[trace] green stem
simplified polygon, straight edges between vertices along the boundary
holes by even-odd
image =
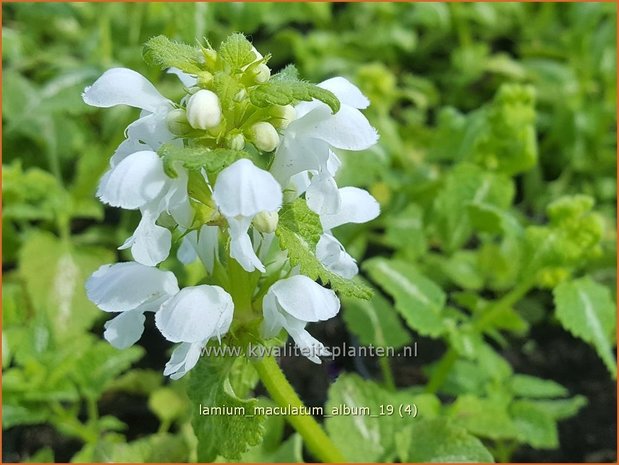
[[[326,463],[340,463],[345,462],[344,457],[335,445],[316,421],[311,415],[290,415],[286,417],[289,422],[302,437],[308,449],[316,459]],[[270,356],[255,360],[253,362],[263,384],[275,402],[282,408],[296,408],[305,410],[305,406],[292,387],[274,358]]]
[[[383,380],[386,387],[391,391],[396,391],[396,386],[393,374],[389,363],[389,359],[385,357],[379,357],[379,365],[383,376]]]

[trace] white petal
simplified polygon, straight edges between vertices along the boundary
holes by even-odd
[[[284,135],[282,142],[276,151],[274,159],[270,171],[275,178],[279,181],[281,185],[287,186],[292,176],[305,171],[317,171],[327,163],[329,158],[329,145],[325,142],[319,139],[310,137],[297,137]]]
[[[238,217],[240,218],[229,218],[228,220],[230,239],[230,256],[236,260],[246,272],[251,272],[257,269],[262,272],[265,272],[265,267],[255,253],[251,240],[248,234],[248,230],[251,218]]]
[[[129,125],[126,130],[127,137],[134,140],[141,141],[153,150],[158,150],[160,146],[164,143],[172,141],[175,137],[169,130],[166,118],[168,111],[167,107],[155,113],[144,115]],[[178,145],[183,145],[181,140],[173,141]]]
[[[308,207],[313,211],[320,215],[329,214],[333,214],[339,211],[341,207],[341,196],[334,178],[328,172],[322,172],[313,177],[306,193],[306,199]]]
[[[110,162],[110,167],[114,167],[117,165],[128,156],[136,152],[147,150],[152,150],[148,145],[142,143],[135,139],[125,139],[118,147],[112,156]]]
[[[331,290],[324,288],[304,275],[299,275],[278,281],[270,287],[267,293],[273,294],[280,309],[298,319],[305,322],[312,322],[326,320],[335,316],[338,312],[340,307],[340,303],[335,293]]]
[[[170,67],[167,71],[168,74],[172,74],[176,75],[183,85],[188,88],[192,87],[197,85],[197,77],[186,73],[179,69],[175,67]]]
[[[198,342],[207,340],[212,337],[221,337],[229,328],[232,318],[234,306],[232,299],[229,294],[220,287],[216,286],[201,285],[183,289],[172,298],[162,305],[161,309],[156,314],[156,325],[165,338],[173,342]]]
[[[241,159],[226,168],[218,175],[213,192],[213,198],[222,214],[227,217],[234,217],[238,216],[251,217],[262,211],[275,211],[279,209],[282,203],[282,194],[280,185],[269,172],[259,169],[249,159]]]
[[[132,70],[124,68],[112,68],[104,73],[92,86],[86,88],[82,96],[85,103],[92,106],[101,107],[105,108],[123,104],[135,107],[152,112],[165,105],[169,105],[168,100],[164,98],[150,82],[140,74]]]
[[[361,92],[359,88],[343,77],[334,77],[318,84],[318,87],[331,91],[340,100],[341,104],[348,105],[358,109],[362,109],[367,108],[370,104],[370,102],[365,95]]]
[[[336,274],[345,278],[350,279],[358,273],[358,267],[354,259],[347,253],[342,245],[336,238],[329,234],[323,234],[318,243],[316,249],[316,256],[321,263],[329,270]]]
[[[380,213],[380,207],[377,201],[365,190],[354,187],[345,187],[339,189],[341,196],[341,208],[336,214],[320,216],[321,222],[325,231],[330,230],[338,226],[349,223],[365,223],[377,217]]]
[[[284,202],[291,202],[305,192],[309,186],[311,182],[308,171],[304,171],[291,177],[288,185],[284,191]]]
[[[306,355],[308,359],[317,364],[321,364],[323,362],[317,357],[322,356],[328,356],[332,354],[325,348],[323,344],[312,336],[305,330],[300,331],[289,331],[290,336],[293,338],[296,344],[301,350],[303,355]]]
[[[185,228],[189,228],[193,222],[194,213],[190,203],[187,189],[188,179],[187,172],[182,168],[177,168],[178,177],[168,180],[168,190],[163,200],[164,204],[164,210],[168,212],[179,225]]]
[[[131,154],[125,158],[105,175],[100,182],[97,194],[101,201],[112,206],[128,209],[136,209],[155,199],[160,194],[169,178],[164,173],[162,160],[154,151],[141,151]]]
[[[122,313],[111,320],[107,321],[104,326],[105,327],[104,338],[113,346],[119,349],[125,349],[136,343],[140,338],[144,330],[144,324],[145,318],[144,313],[138,310],[135,310]]]
[[[178,379],[183,376],[196,365],[200,357],[203,344],[201,341],[197,343],[183,343],[176,347],[172,354],[171,358],[166,365],[163,373],[165,377],[169,374],[171,379]]]
[[[177,251],[177,257],[180,262],[186,265],[194,262],[198,258],[194,245],[197,241],[197,231],[193,230],[185,234]]]
[[[110,265],[103,265],[86,281],[86,289],[88,298],[102,310],[110,312],[121,312],[135,309],[147,303],[176,294],[179,290],[176,278],[172,272],[161,270],[134,262],[126,262]]]
[[[368,148],[375,144],[378,140],[378,135],[376,131],[370,124],[366,117],[358,110],[350,106],[343,105],[335,115],[330,115],[330,109],[323,103],[324,107],[313,110],[312,113],[316,113],[320,112],[323,116],[321,120],[316,122],[306,129],[304,133],[305,137],[311,137],[321,139],[336,148],[348,150],[363,150]]]
[[[167,258],[171,247],[171,233],[168,229],[156,224],[157,218],[148,209],[142,212],[142,218],[134,233],[124,244],[119,247],[120,250],[130,247],[134,260],[142,264],[150,266],[155,266]]]
[[[329,157],[327,163],[327,171],[330,175],[335,177],[335,176],[337,172],[340,168],[342,164],[341,160],[339,158],[334,152],[330,151],[329,152]]]

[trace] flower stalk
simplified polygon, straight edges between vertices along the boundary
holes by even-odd
[[[307,447],[314,457],[324,463],[341,463],[345,462],[343,455],[312,416],[308,415],[290,415],[285,418],[301,436]],[[261,381],[274,401],[282,408],[304,408],[305,406],[296,393],[274,358],[271,356],[253,361]]]

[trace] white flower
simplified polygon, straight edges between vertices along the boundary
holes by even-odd
[[[180,225],[187,226],[191,221],[192,214],[187,192],[187,173],[182,169],[178,169],[178,177],[174,179],[170,178],[165,174],[161,158],[152,150],[145,150],[126,155],[102,177],[97,193],[98,197],[106,204],[127,209],[141,209],[142,218],[134,233],[119,249],[131,247],[133,258],[142,264],[154,266],[162,261],[168,256],[171,244],[171,232],[155,223],[164,210],[171,214]]]
[[[282,194],[280,186],[270,173],[258,168],[249,159],[241,159],[226,168],[218,175],[213,192],[213,198],[221,213],[227,220],[229,228],[230,240],[230,254],[246,271],[250,272],[256,269],[265,272],[264,266],[255,253],[248,232],[252,220],[258,213],[277,211],[282,205]]]
[[[86,281],[86,289],[89,299],[102,310],[108,312],[121,312],[121,314],[105,324],[106,329],[104,336],[112,345],[120,349],[126,348],[138,341],[143,332],[144,312],[149,311],[156,312],[163,303],[179,291],[177,281],[173,273],[167,271],[163,271],[134,262],[126,262],[102,266]]]
[[[216,127],[221,122],[222,114],[219,98],[214,92],[205,89],[201,89],[191,96],[187,102],[186,113],[188,122],[193,128],[205,130]]]
[[[164,375],[170,375],[174,379],[180,378],[197,363],[201,348],[212,338],[220,339],[228,330],[232,321],[234,306],[231,296],[219,286],[200,285],[193,287],[184,288],[173,297],[162,304],[155,317],[156,325],[166,339],[172,342],[183,342],[174,352],[164,371]]]
[[[138,73],[132,70],[124,68],[112,68],[104,73],[92,86],[86,88],[82,95],[84,102],[92,106],[106,108],[118,105],[128,105],[142,110],[140,118],[131,124],[127,129],[128,138],[137,141],[142,141],[153,150],[157,150],[162,143],[172,140],[174,136],[168,129],[166,118],[167,114],[173,107],[172,102],[162,96],[148,80]]]
[[[339,188],[340,207],[335,213],[320,215],[323,231],[316,248],[316,257],[329,270],[349,280],[359,272],[355,261],[345,250],[343,246],[331,233],[332,229],[348,223],[365,223],[377,217],[380,212],[380,207],[377,201],[365,190],[354,187]]]
[[[305,276],[297,275],[277,282],[270,287],[263,300],[263,333],[266,338],[275,337],[283,327],[287,331],[308,358],[315,363],[322,363],[317,356],[330,354],[324,345],[311,336],[305,329],[307,323],[327,320],[336,315],[340,307],[340,302],[333,291],[324,288]]]
[[[336,114],[332,114],[330,108],[320,101],[302,102],[295,107],[297,118],[288,125],[276,153],[271,172],[282,185],[286,186],[291,177],[304,171],[327,172],[331,148],[350,150],[364,150],[375,144],[378,139],[377,132],[359,110],[367,107],[370,103],[357,87],[342,77],[336,77],[323,82],[317,86],[332,91],[340,101],[340,109]]]

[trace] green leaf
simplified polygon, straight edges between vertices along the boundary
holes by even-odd
[[[157,433],[131,442],[113,442],[105,439],[93,445],[88,445],[78,454],[83,454],[84,459],[91,456],[91,460],[83,460],[78,456],[73,457],[73,461],[117,462],[126,463],[151,463],[155,462],[182,463],[187,462],[189,457],[189,448],[184,439],[180,436],[167,433]]]
[[[446,296],[440,287],[420,273],[412,265],[396,260],[388,260],[381,258],[375,258],[365,263],[364,267],[379,285],[394,298],[396,308],[406,321],[409,326],[423,335],[434,337],[438,336],[446,330],[443,312]]]
[[[613,337],[616,327],[616,308],[608,289],[587,277],[562,283],[555,288],[553,293],[557,317],[562,326],[575,336],[590,344],[594,347],[614,378],[617,374],[617,365],[613,349]]]
[[[148,40],[144,45],[143,56],[147,64],[160,67],[162,69],[166,69],[170,67],[175,67],[185,72],[192,74],[196,74],[203,71],[201,64],[201,54],[199,48],[184,44],[172,41],[163,35],[159,35]]]
[[[218,53],[218,59],[234,71],[237,71],[246,66],[254,62],[257,58],[250,42],[246,39],[244,35],[240,33],[234,33],[226,38],[225,40],[220,46]]]
[[[288,64],[280,71],[276,74],[271,77],[271,81],[299,81],[299,74],[298,70],[294,64]]]
[[[505,209],[510,206],[514,195],[514,186],[512,181],[505,176],[485,171],[480,167],[470,164],[460,164],[447,173],[442,187],[436,196],[431,217],[433,226],[444,249],[448,251],[455,251],[465,244],[473,232],[471,220],[466,212],[470,205],[481,204],[494,206],[500,209]]]
[[[497,399],[480,398],[474,395],[467,394],[459,397],[449,409],[449,415],[455,425],[461,426],[474,435],[495,440],[500,439],[511,439],[516,437],[517,432],[508,412],[508,408],[507,403]]]
[[[485,448],[481,441],[468,433],[463,428],[450,424],[448,420],[443,418],[435,419],[421,419],[415,422],[399,434],[409,436],[408,449],[405,456],[400,457],[402,462],[414,462],[418,463],[437,462],[447,463],[454,462],[494,462],[493,458],[489,451]]]
[[[299,266],[302,273],[315,280],[320,279],[324,285],[330,285],[332,289],[346,296],[368,299],[372,294],[372,289],[360,282],[343,278],[327,269],[315,256],[316,245],[322,233],[322,228],[319,216],[310,210],[303,199],[299,199],[286,205],[281,209],[276,233],[282,249],[287,251],[290,262],[294,266]]]
[[[224,112],[231,110],[235,104],[235,98],[239,92],[243,89],[239,81],[228,74],[222,71],[215,73],[213,80],[213,87],[220,100]],[[232,113],[230,116],[235,117]]]
[[[106,250],[98,248],[75,248],[46,232],[36,232],[30,236],[20,252],[20,261],[19,272],[25,283],[33,304],[37,311],[44,312],[49,319],[56,338],[69,338],[89,328],[101,313],[87,298],[84,286],[86,280],[100,265],[114,261],[113,254]]]
[[[359,337],[361,344],[366,345],[372,344],[377,346],[398,348],[411,342],[411,337],[401,323],[394,309],[384,297],[375,292],[370,300],[349,299],[343,298],[343,317],[348,329]]]
[[[250,89],[249,94],[250,100],[252,104],[258,107],[266,107],[270,105],[285,105],[295,103],[299,101],[309,101],[316,99],[321,101],[330,107],[333,113],[337,113],[340,108],[340,103],[336,96],[330,91],[304,81],[278,80],[262,84]]]
[[[209,358],[203,356],[191,373],[188,391],[192,404],[191,408],[193,413],[192,425],[199,442],[198,451],[198,462],[211,462],[219,455],[232,460],[237,459],[252,446],[259,444],[264,434],[264,416],[253,414],[257,399],[240,399],[233,390],[228,378],[230,370],[235,360],[229,357]],[[232,413],[217,415],[201,415],[201,410],[205,408],[219,407],[234,412],[244,411],[244,414]]]
[[[512,391],[515,396],[534,398],[542,398],[563,397],[568,394],[568,390],[563,386],[551,380],[543,379],[528,375],[516,374],[512,377],[511,384]]]
[[[557,426],[555,420],[543,410],[534,404],[528,401],[516,401],[511,405],[510,410],[511,415],[518,433],[518,439],[536,449],[554,449],[559,447]]]
[[[529,403],[535,405],[538,409],[542,411],[547,415],[555,420],[563,420],[575,416],[582,408],[588,404],[587,400],[584,396],[578,395],[568,399],[555,399],[533,400],[528,400]]]
[[[163,422],[170,422],[180,417],[186,412],[187,408],[186,397],[181,396],[178,392],[171,388],[167,387],[162,387],[152,392],[148,401],[149,409]]]
[[[388,216],[385,221],[386,225],[385,236],[385,241],[390,245],[397,248],[406,248],[407,252],[411,252],[411,256],[421,256],[427,249],[427,241],[423,223],[423,211],[418,205],[412,204],[396,214]]]
[[[194,171],[198,171],[203,168],[209,173],[216,174],[239,159],[248,157],[249,156],[246,152],[223,148],[209,149],[205,147],[178,147],[172,144],[163,144],[158,151],[163,160],[165,173],[174,178],[178,175],[175,169],[175,165],[179,164],[188,170]]]
[[[395,444],[393,436],[397,428],[416,420],[409,418],[401,418],[397,415],[378,416],[380,412],[380,405],[394,404],[394,398],[390,393],[371,381],[363,380],[358,375],[347,374],[340,376],[334,384],[330,387],[328,400],[325,407],[326,423],[326,428],[329,435],[340,448],[345,457],[350,461],[356,462],[389,461],[393,456]],[[361,408],[370,410],[362,414]],[[349,415],[342,409],[349,408]]]

